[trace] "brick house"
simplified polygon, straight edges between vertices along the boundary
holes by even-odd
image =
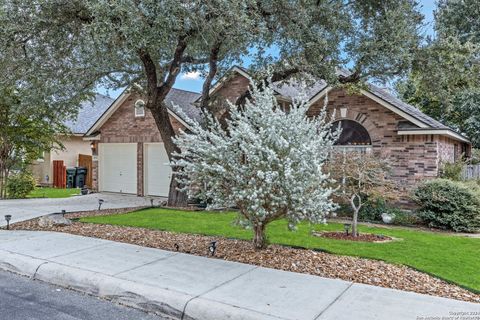
[[[334,115],[343,130],[336,147],[363,152],[380,152],[387,153],[393,161],[393,177],[403,189],[409,189],[421,180],[438,176],[440,166],[442,162],[452,162],[464,155],[469,156],[471,152],[471,145],[468,139],[448,127],[424,114],[414,107],[405,103],[386,91],[372,85],[356,94],[349,94],[343,89],[331,88],[322,80],[309,87],[306,93],[310,103],[309,116],[316,116],[323,107],[325,97],[328,96],[328,113]],[[132,193],[141,196],[167,196],[171,176],[166,153],[152,115],[143,107],[141,98],[132,93],[124,92],[97,121],[87,133],[87,138],[95,140],[94,159],[94,185],[97,190],[104,191]],[[211,94],[218,108],[214,111],[217,117],[225,116],[224,100],[235,101],[247,91],[250,77],[246,71],[238,67],[234,67],[212,87]],[[190,117],[201,117],[197,106],[201,94],[176,89],[172,89],[166,100],[174,130],[188,129],[186,122],[169,107],[173,104],[178,105]],[[274,85],[278,100],[286,109],[294,96],[299,92],[295,86],[279,83]]]

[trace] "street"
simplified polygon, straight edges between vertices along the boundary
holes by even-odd
[[[0,271],[0,319],[11,320],[114,320],[161,320],[162,318],[133,309],[122,306],[90,296],[66,289],[54,286],[38,281],[33,280],[7,272]]]

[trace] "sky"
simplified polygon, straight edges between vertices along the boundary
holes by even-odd
[[[180,74],[174,86],[174,88],[197,92],[201,92],[203,82],[203,78],[197,73],[191,72],[193,73],[186,73]],[[436,4],[436,0],[419,0],[420,9],[425,18],[424,19],[425,26],[424,31],[427,35],[433,35],[433,12],[435,8]],[[115,98],[120,95],[123,89],[115,90],[107,90],[103,88],[98,88],[98,92],[109,96]]]

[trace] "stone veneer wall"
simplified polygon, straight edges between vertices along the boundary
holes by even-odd
[[[143,160],[144,152],[144,143],[148,143],[163,142],[154,119],[150,111],[146,108],[144,117],[135,117],[134,106],[135,101],[141,97],[132,93],[124,103],[123,103],[100,129],[101,135],[100,143],[137,143],[137,195],[144,196],[144,185],[143,180],[144,164]],[[97,191],[98,185],[98,160],[93,162],[93,189]],[[184,127],[177,119],[170,117],[172,125],[176,131]],[[97,145],[94,155],[98,155],[98,142]]]

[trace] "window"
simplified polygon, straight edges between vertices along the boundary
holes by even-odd
[[[342,131],[338,140],[336,141],[335,146],[343,149],[346,151],[357,151],[363,153],[370,152],[371,148],[371,141],[370,136],[367,130],[359,123],[355,121],[351,120],[337,120],[332,125],[332,130],[336,130],[339,125]]]
[[[135,113],[135,117],[144,117],[145,115],[145,102],[142,100],[140,99],[136,101],[134,105]]]

